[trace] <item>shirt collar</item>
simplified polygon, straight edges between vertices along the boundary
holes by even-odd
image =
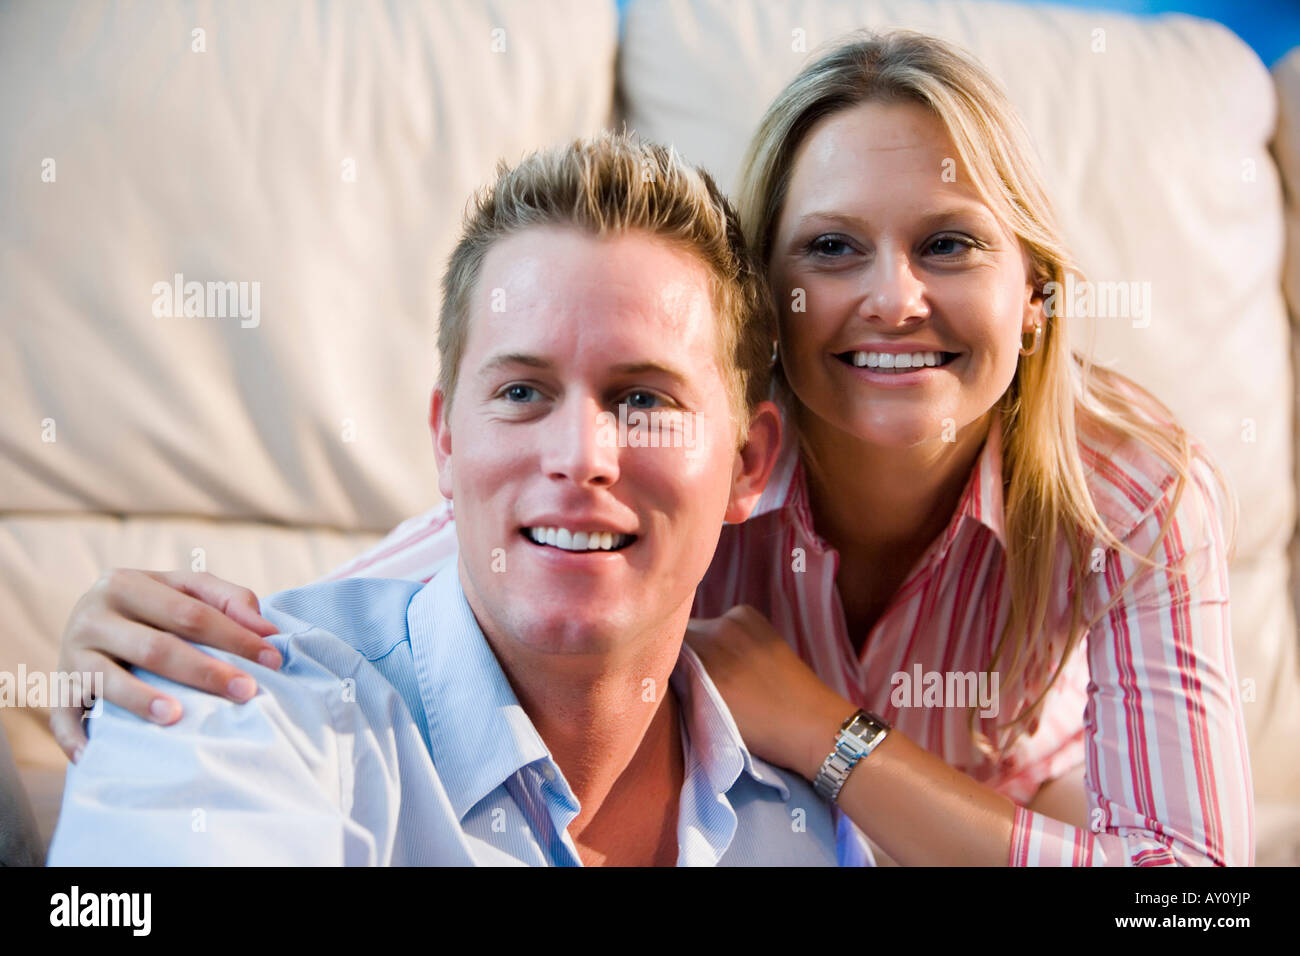
[[[987,436],[964,488],[953,516],[937,543],[936,557],[944,555],[966,521],[972,521],[988,529],[1005,549],[1006,543],[1003,486],[1003,469],[1001,412],[995,407],[991,412]],[[819,536],[814,527],[806,483],[806,475],[794,429],[788,426],[790,416],[783,414],[784,423],[782,447],[770,479],[751,518],[768,512],[783,511],[805,537],[825,552],[830,546]]]
[[[431,755],[458,818],[462,821],[471,808],[527,764],[550,758],[548,750],[523,709],[477,623],[460,584],[457,560],[447,562],[412,599],[408,609],[408,631],[428,729]]]
[[[546,746],[512,690],[465,597],[460,580],[457,561],[447,562],[413,598],[408,609],[408,627],[433,760],[459,820],[522,767],[542,759],[555,766]],[[729,792],[742,772],[789,798],[789,791],[773,769],[750,754],[730,713],[698,657],[684,644],[669,682],[677,696],[687,743],[687,783],[702,775],[715,798]]]
[[[689,739],[689,762],[686,773],[689,779],[692,766],[698,766],[707,778],[715,795],[728,793],[742,772],[759,782],[777,790],[785,800],[790,798],[788,788],[772,767],[752,755],[747,748],[732,715],[700,659],[688,645],[683,645],[670,682],[677,697],[683,724]]]
[[[958,519],[968,519],[988,528],[1005,550],[1006,543],[1003,486],[1003,464],[1002,421],[1000,411],[995,407],[991,412],[987,437],[970,475],[947,533],[948,543],[955,536]]]

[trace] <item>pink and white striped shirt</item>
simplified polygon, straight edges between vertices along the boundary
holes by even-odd
[[[1156,560],[1170,565],[1187,558],[1187,578],[1159,571],[1143,574],[1076,648],[1033,725],[996,761],[976,749],[967,730],[967,698],[954,695],[977,688],[1008,610],[1000,430],[995,419],[951,521],[905,580],[858,653],[849,637],[836,583],[838,555],[813,528],[803,469],[791,429],[761,501],[748,522],[724,527],[714,560],[697,593],[694,616],[713,617],[742,602],[762,611],[820,677],[846,698],[878,714],[915,742],[1018,803],[1009,862],[1013,865],[1251,865],[1254,861],[1253,796],[1243,717],[1232,653],[1225,546],[1218,498],[1208,469],[1198,462]],[[1147,554],[1168,511],[1171,476],[1156,456],[1128,448],[1100,450],[1085,441],[1079,445],[1097,508],[1115,535],[1137,554]],[[402,524],[375,547],[329,575],[426,579],[457,551],[452,509],[447,502]],[[1091,825],[1084,829],[1024,809],[1042,784],[1083,765]],[[1125,553],[1099,552],[1087,580],[1086,620],[1140,567]],[[1030,691],[999,686],[979,725],[991,737],[994,723],[1017,713]],[[1063,621],[1072,580],[1063,544],[1054,618]],[[950,688],[947,696],[922,692],[926,685]],[[1066,640],[1053,641],[1053,664]]]

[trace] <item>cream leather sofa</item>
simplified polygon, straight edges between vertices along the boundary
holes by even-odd
[[[1101,319],[1078,329],[1080,345],[1149,386],[1205,440],[1234,481],[1243,505],[1232,582],[1234,630],[1258,804],[1258,862],[1300,863],[1300,684],[1296,648],[1295,318],[1300,314],[1300,51],[1270,71],[1222,25],[1180,16],[1145,19],[1075,10],[954,2],[633,0],[620,33],[612,0],[374,3],[79,3],[49,0],[0,7],[0,327],[0,671],[52,671],[61,628],[76,597],[110,566],[203,568],[266,593],[313,579],[438,500],[424,410],[434,376],[438,283],[466,199],[501,159],[621,121],[712,169],[725,189],[735,187],[742,150],[765,104],[817,46],[854,27],[910,26],[962,42],[1003,80],[1035,136],[1078,258],[1095,280],[1150,282],[1152,310],[1145,320]],[[55,819],[65,763],[38,708],[0,708],[0,716],[46,838]],[[216,286],[216,314],[227,291],[247,294],[223,316],[167,316],[175,276]]]

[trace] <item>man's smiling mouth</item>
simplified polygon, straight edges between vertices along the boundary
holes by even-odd
[[[850,351],[836,354],[836,358],[845,364],[858,368],[868,368],[875,372],[890,374],[904,373],[927,368],[937,368],[946,366],[958,357],[958,353],[934,351],[901,352]]]
[[[536,545],[552,547],[571,552],[606,551],[617,551],[625,548],[638,540],[636,535],[596,531],[575,531],[566,528],[549,526],[547,527],[527,527],[520,529],[523,536]]]

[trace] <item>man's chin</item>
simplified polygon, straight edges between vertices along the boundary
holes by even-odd
[[[568,655],[608,655],[627,645],[635,628],[626,615],[616,615],[591,613],[594,609],[570,609],[547,612],[538,608],[514,629],[514,640],[535,652]]]

